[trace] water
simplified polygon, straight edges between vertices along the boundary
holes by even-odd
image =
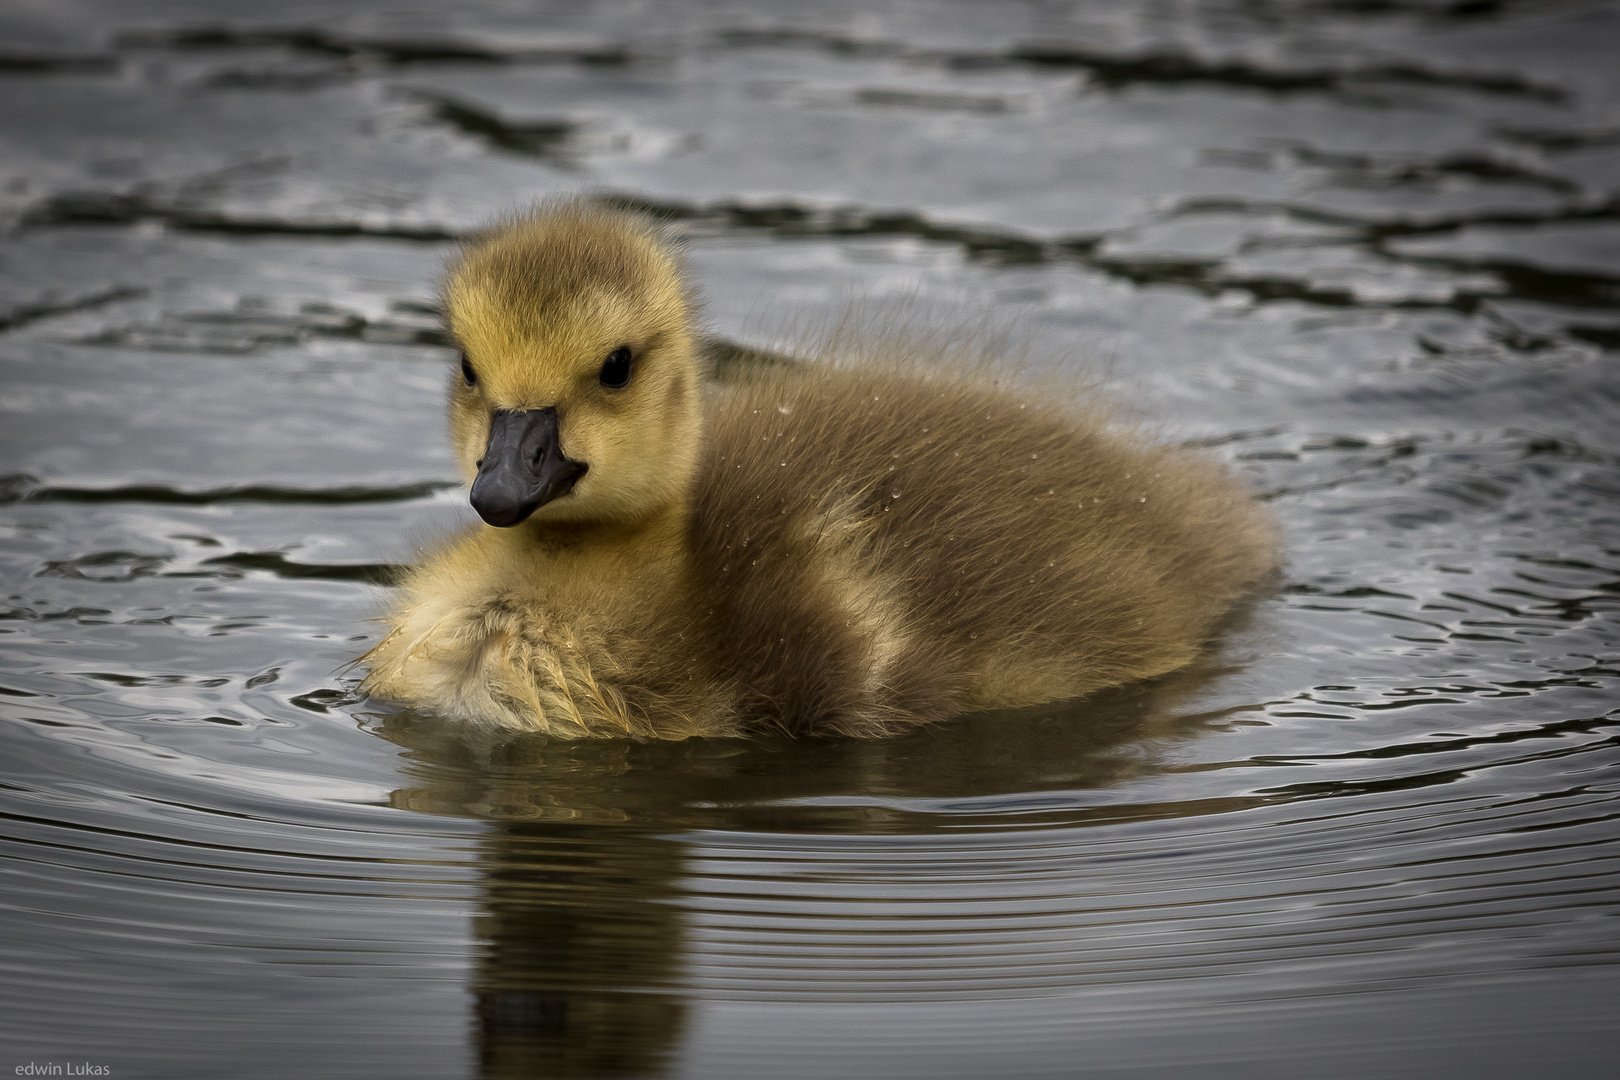
[[[1587,2],[856,4],[249,4],[94,1],[0,11],[0,441],[4,856],[0,1066],[101,1064],[120,1077],[1595,1077],[1612,1075],[1616,1037],[1620,662],[1620,8]],[[1092,377],[1171,437],[1212,447],[1266,494],[1288,534],[1285,578],[1197,669],[1085,703],[957,721],[887,742],[526,743],[492,751],[357,698],[347,663],[374,640],[390,574],[420,543],[472,519],[444,444],[434,278],[456,235],[539,196],[588,188],[681,222],[717,337],[763,348],[856,302],[895,300],[1017,327],[1032,359]]]

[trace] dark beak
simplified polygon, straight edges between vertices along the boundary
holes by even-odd
[[[557,410],[549,407],[524,411],[499,410],[493,414],[487,447],[471,491],[470,503],[488,525],[505,528],[520,524],[542,505],[568,494],[588,466],[565,457],[560,449]]]

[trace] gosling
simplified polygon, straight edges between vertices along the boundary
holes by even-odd
[[[826,358],[766,368],[730,386],[707,383],[694,324],[694,301],[675,254],[649,222],[576,202],[544,207],[470,245],[449,272],[443,295],[448,329],[462,351],[448,397],[453,446],[483,525],[447,543],[408,575],[385,637],[365,655],[365,693],[486,730],[554,735],[676,738],[755,734],[880,736],[968,711],[1051,702],[1171,671],[1195,658],[1231,606],[1265,579],[1277,560],[1273,526],[1247,490],[1220,465],[1110,428],[1105,419],[931,357],[894,351],[880,362],[853,365]]]

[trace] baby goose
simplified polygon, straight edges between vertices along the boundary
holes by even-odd
[[[646,222],[579,203],[548,206],[471,246],[450,272],[444,294],[448,328],[463,350],[449,401],[454,446],[484,526],[454,540],[411,573],[384,639],[365,656],[367,693],[485,728],[569,736],[711,736],[775,730],[791,734],[878,735],[969,710],[1049,702],[1159,674],[1190,661],[1232,604],[1275,565],[1273,526],[1227,471],[1192,455],[1105,430],[1101,422],[967,373],[896,359],[877,365],[787,364],[732,387],[704,388],[690,295],[675,257]]]

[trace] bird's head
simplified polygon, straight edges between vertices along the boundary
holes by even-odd
[[[648,222],[579,203],[564,203],[540,208],[489,233],[469,247],[447,275],[443,297],[448,329],[462,352],[449,395],[454,452],[472,485],[471,503],[488,525],[508,527],[531,521],[541,525],[638,524],[682,502],[695,467],[700,430],[699,373],[692,324],[692,305],[676,258]]]

